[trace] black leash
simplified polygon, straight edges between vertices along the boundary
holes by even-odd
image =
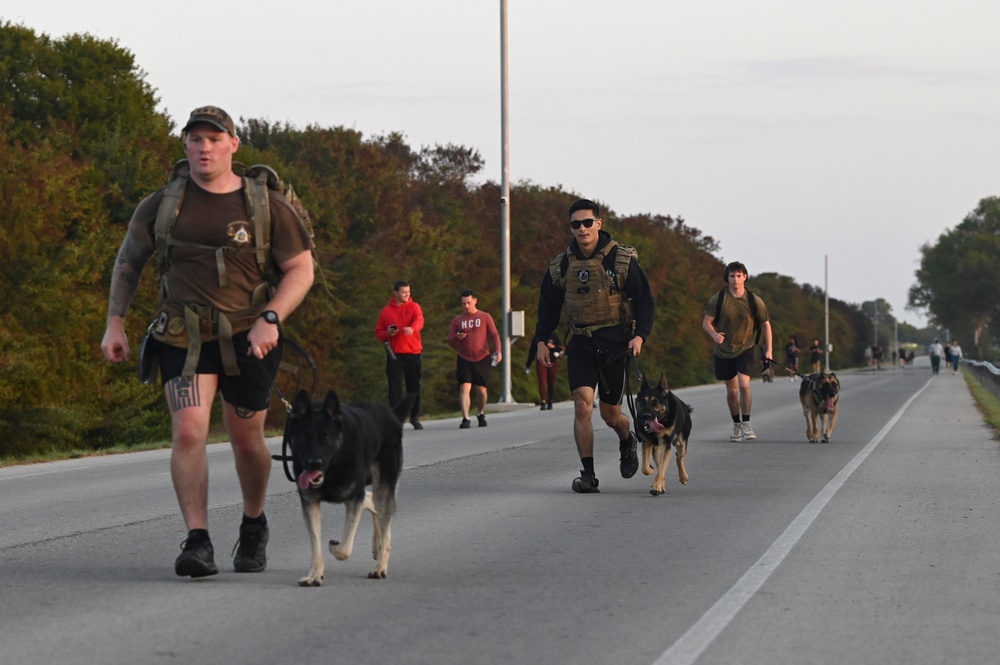
[[[769,366],[773,365],[782,367],[796,376],[805,381],[807,380],[811,381],[809,375],[805,375],[795,371],[790,370],[786,364],[779,363],[771,358],[764,357],[760,360]],[[768,368],[762,366],[762,372]]]
[[[283,337],[283,344],[299,356],[300,360],[294,364],[286,362],[284,357],[278,368],[285,371],[295,377],[294,393],[298,393],[302,386],[303,376],[301,361],[305,361],[311,371],[310,396],[315,393],[318,377],[318,368],[313,358],[303,347],[293,340],[287,337]],[[272,460],[281,461],[283,465],[283,469],[287,479],[294,483],[296,480],[288,464],[293,458],[289,453],[290,444],[287,437],[287,432],[283,436],[281,454],[271,456]],[[272,385],[272,389],[285,407],[286,414],[290,414],[292,410],[292,405],[275,381]]]
[[[637,411],[631,387],[631,372],[634,365],[636,375],[639,379],[641,387],[642,382],[646,380],[645,375],[640,366],[631,348],[627,348],[616,353],[609,359],[609,363],[617,362],[621,355],[627,354],[625,376],[625,384],[626,402],[630,413],[632,417],[633,428],[637,439],[641,439],[637,415]]]

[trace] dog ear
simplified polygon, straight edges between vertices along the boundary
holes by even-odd
[[[291,415],[296,418],[302,418],[308,413],[311,408],[311,399],[308,391],[304,389],[300,389],[296,394]]]
[[[335,392],[331,390],[328,392],[323,405],[324,411],[328,414],[331,419],[335,419],[339,417],[341,412],[340,402],[338,397]]]
[[[659,384],[659,389],[665,392],[668,390],[668,386],[667,379],[665,373],[661,373],[661,378]]]

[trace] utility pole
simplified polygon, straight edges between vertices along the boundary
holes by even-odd
[[[511,363],[510,352],[511,328],[510,259],[510,219],[509,198],[510,194],[509,171],[508,100],[507,35],[507,0],[500,1],[501,42],[501,131],[502,153],[501,216],[502,298],[503,319],[501,340],[502,348],[502,362],[503,388],[499,402],[512,403]]]
[[[828,256],[824,255],[824,278],[825,284],[824,288],[825,296],[825,318],[824,345],[825,367],[825,372],[830,373],[830,359],[831,351],[829,339],[829,281]]]

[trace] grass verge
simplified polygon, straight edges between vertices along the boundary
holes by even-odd
[[[995,439],[1000,439],[1000,401],[990,391],[983,387],[977,379],[968,371],[963,368],[962,373],[979,410],[982,414],[986,423],[993,431]]]

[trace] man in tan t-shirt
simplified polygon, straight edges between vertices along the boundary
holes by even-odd
[[[772,356],[772,335],[767,309],[762,299],[746,290],[745,285],[748,275],[746,267],[741,262],[731,262],[724,270],[723,277],[727,284],[726,288],[712,297],[705,307],[702,328],[714,344],[714,361],[716,378],[725,382],[727,402],[733,423],[733,431],[729,441],[738,442],[758,438],[750,424],[752,401],[750,377],[754,366],[755,320],[748,301],[749,296],[754,298],[757,318],[760,322],[760,345],[765,355],[761,362],[768,363]],[[717,308],[717,302],[720,295],[724,298],[721,308]],[[718,310],[718,320],[714,319]]]
[[[195,109],[181,132],[189,170],[180,209],[172,229],[168,264],[160,278],[165,294],[146,351],[157,356],[172,423],[171,477],[188,533],[174,567],[178,576],[199,577],[218,573],[208,532],[208,470],[206,447],[213,402],[217,390],[223,394],[223,419],[230,438],[243,499],[243,518],[233,566],[237,572],[260,572],[266,565],[267,523],[263,512],[271,462],[263,434],[270,392],[281,357],[281,323],[305,298],[313,282],[312,241],[292,208],[280,194],[270,192],[271,234],[270,257],[280,270],[280,282],[268,289],[254,255],[254,225],[248,222],[243,178],[233,172],[233,157],[240,145],[231,116],[220,108],[211,106]],[[113,364],[129,360],[130,351],[123,322],[138,285],[142,270],[157,248],[155,222],[164,193],[162,188],[142,201],[134,213],[116,260],[111,284],[107,325],[101,349]],[[202,340],[189,355],[192,328]]]

